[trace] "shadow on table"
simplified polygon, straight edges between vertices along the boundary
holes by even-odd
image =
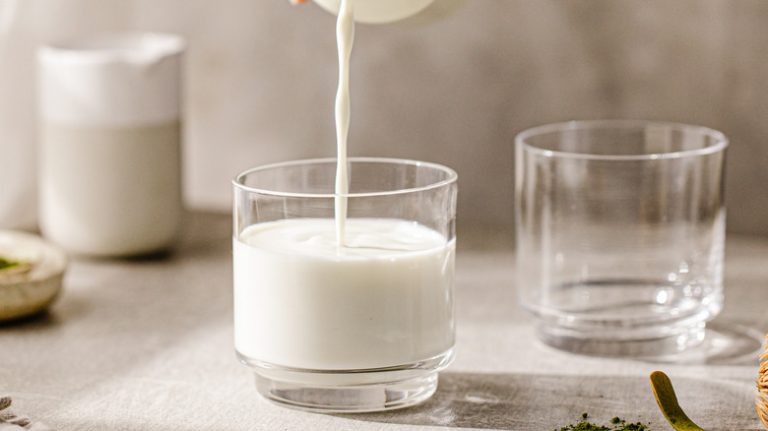
[[[756,365],[763,347],[763,339],[765,331],[741,324],[729,320],[719,319],[707,325],[706,338],[701,344],[682,353],[667,357],[655,358],[646,362],[665,364],[716,365]]]
[[[494,374],[456,373],[446,372],[441,375],[439,389],[433,398],[424,404],[413,408],[392,412],[341,416],[351,420],[419,426],[431,426],[528,431],[541,431],[557,429],[579,420],[582,413],[588,413],[594,422],[607,422],[616,415],[630,421],[639,421],[659,425],[663,419],[657,408],[647,379],[638,377]],[[752,392],[746,383],[677,378],[673,377],[681,402],[692,417],[708,430],[757,430],[761,429],[754,413]]]
[[[168,256],[173,259],[203,259],[213,256],[219,257],[223,256],[229,262],[232,245],[232,217],[227,213],[202,213],[196,212],[187,214],[185,218],[181,240],[176,249]]]
[[[109,261],[136,264],[162,264],[184,259],[206,258],[213,256],[228,256],[232,246],[231,239],[232,223],[231,218],[228,214],[218,213],[190,212],[184,214],[178,241],[171,248],[143,255],[118,258],[96,258],[80,257],[81,259],[93,261]]]
[[[88,312],[91,306],[90,302],[81,295],[68,293],[65,300],[59,299],[50,309],[44,310],[35,314],[10,321],[0,322],[0,331],[4,330],[9,331],[13,330],[36,331],[54,328],[59,326],[64,322],[81,316]]]

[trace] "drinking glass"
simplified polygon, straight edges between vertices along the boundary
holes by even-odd
[[[454,310],[453,299],[457,176],[451,169],[431,163],[395,159],[351,158],[348,165],[350,182],[348,195],[334,195],[336,159],[302,160],[259,167],[240,174],[234,181],[234,294],[235,346],[239,359],[255,371],[258,391],[265,397],[283,405],[322,412],[357,412],[385,410],[409,406],[428,399],[437,388],[437,373],[451,362],[454,343]],[[336,240],[335,206],[340,198],[346,202],[345,241],[341,247]]]
[[[536,316],[539,338],[549,345],[578,353],[626,356],[662,356],[676,353],[703,341],[705,324],[720,312],[723,304],[723,265],[725,214],[723,197],[724,175],[723,163],[728,142],[724,134],[704,127],[658,122],[609,120],[605,121],[579,121],[541,126],[523,132],[516,137],[516,214],[518,294],[523,306]]]

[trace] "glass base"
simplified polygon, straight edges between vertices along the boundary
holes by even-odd
[[[569,328],[565,328],[543,324],[538,327],[538,335],[540,340],[549,346],[573,353],[597,356],[644,358],[664,357],[677,354],[702,343],[705,337],[705,322],[695,322],[690,325],[676,328],[671,332],[664,332],[648,331],[644,333],[623,333],[620,337],[610,333],[598,334],[590,332],[580,332]]]
[[[271,401],[286,407],[325,413],[360,413],[392,410],[409,407],[422,403],[431,397],[437,389],[437,373],[433,372],[426,376],[398,382],[357,386],[323,387],[315,387],[269,379],[256,373],[256,385],[260,394]]]
[[[698,345],[704,340],[706,323],[718,315],[722,308],[723,300],[721,289],[707,288],[696,285],[676,285],[653,280],[617,279],[604,279],[560,285],[552,289],[547,299],[551,305],[547,308],[528,307],[538,318],[538,336],[546,344],[561,350],[586,355],[640,358],[650,359],[673,356]]]
[[[257,390],[264,397],[282,406],[304,410],[325,413],[357,413],[385,411],[410,407],[424,402],[435,393],[438,383],[438,372],[448,366],[454,357],[451,350],[441,355],[421,362],[394,367],[358,370],[311,370],[288,368],[253,360],[239,355],[242,362],[254,368]]]

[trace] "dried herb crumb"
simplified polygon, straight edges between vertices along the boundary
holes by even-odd
[[[652,431],[648,424],[644,424],[640,422],[628,423],[623,419],[618,417],[611,418],[610,422],[612,426],[599,425],[586,421],[589,416],[588,412],[581,415],[581,420],[577,423],[568,425],[554,430],[555,431]]]

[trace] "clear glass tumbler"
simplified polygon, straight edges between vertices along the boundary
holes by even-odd
[[[326,412],[365,412],[407,407],[428,399],[437,388],[437,373],[451,362],[454,343],[454,309],[453,300],[457,175],[451,169],[431,163],[392,159],[352,158],[349,164],[350,192],[344,196],[334,196],[336,159],[295,161],[255,168],[238,175],[234,181],[234,292],[235,348],[241,361],[255,370],[258,391],[267,398],[287,406]],[[338,243],[334,206],[341,198],[347,205],[343,246]]]
[[[661,356],[677,353],[702,341],[706,322],[718,314],[723,306],[724,210],[724,158],[728,141],[722,133],[702,127],[668,123],[612,120],[606,121],[581,121],[547,125],[525,131],[516,137],[517,286],[521,303],[537,317],[539,337],[551,346],[578,353],[621,356]]]

